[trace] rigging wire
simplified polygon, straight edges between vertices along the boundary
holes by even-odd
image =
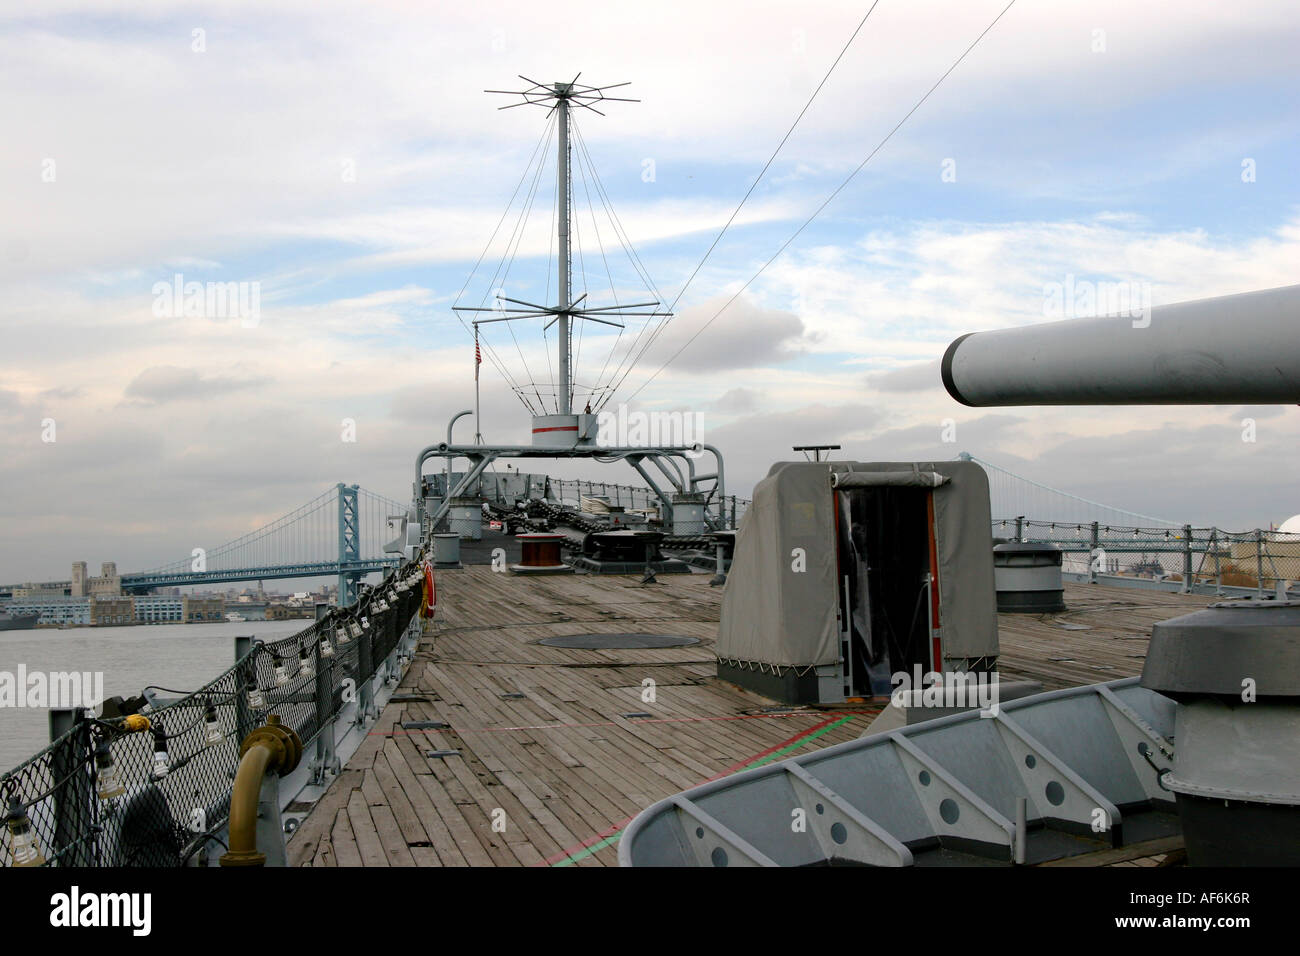
[[[469,286],[506,220],[517,196],[539,154],[543,154],[544,144],[549,142],[552,124],[547,124],[538,140],[502,215],[465,281],[453,301],[458,302]],[[502,375],[511,385],[512,389],[517,391],[512,377],[489,343],[487,350],[490,359]],[[471,327],[459,313],[452,311],[455,316],[467,333],[473,334]]]
[[[543,151],[528,194],[507,244],[507,248],[479,304],[484,305],[493,289],[503,286],[507,280],[524,235],[527,222],[539,191],[541,177],[545,167],[545,152]],[[531,379],[531,374],[511,322],[505,322],[523,365],[526,378]],[[538,414],[520,385],[516,390],[516,395],[530,412]],[[548,147],[557,124],[553,117],[547,128],[546,146]],[[534,382],[530,382],[539,404],[544,412],[544,402]]]
[[[611,297],[616,307],[620,306],[619,299],[610,265],[596,215],[587,178],[584,173],[583,180],[584,193],[586,197],[594,231],[605,271],[608,278]],[[620,326],[600,371],[593,382],[591,397],[595,398],[603,380],[610,358],[614,355],[625,328]],[[583,151],[581,147],[578,152],[579,166],[583,166]],[[596,174],[593,166],[591,172],[593,179]]]
[[[544,154],[540,161],[528,196],[521,212],[506,252],[480,304],[485,304],[489,293],[496,288],[504,288],[526,231],[526,225],[540,188],[541,177],[545,166]],[[512,324],[509,320],[505,324],[521,360],[526,378],[531,380],[532,376]],[[532,407],[525,393],[520,392],[519,398],[531,412]],[[534,390],[540,406],[544,402],[533,383]]]
[[[628,397],[628,402],[646,387],[729,307],[794,241],[804,230],[838,195],[879,152],[914,113],[918,110],[1014,5],[1017,0],[1011,0],[1007,4],[952,64],[862,161],[835,189],[779,248],[698,330]]]
[[[678,293],[669,309],[670,312],[681,299],[699,272],[779,154],[850,47],[880,1],[874,0],[870,7],[844,45],[807,101],[766,162],[753,182]]]
[[[548,245],[545,294],[541,301],[543,305],[549,301],[550,289],[552,277],[556,274],[556,267],[558,263],[558,251],[556,247],[557,233],[557,222],[560,198],[560,191],[557,184],[554,200],[551,205],[552,217],[548,238]],[[546,360],[548,381],[555,381],[555,371],[552,367],[550,359],[550,347],[546,324],[543,322],[543,350]],[[555,410],[558,412],[558,402]]]
[[[567,385],[569,389],[568,402],[571,408],[577,389],[577,367],[580,356],[586,321],[579,317],[574,317],[573,321],[577,324],[578,339],[576,352],[572,347],[572,326],[570,330],[569,381]],[[574,242],[572,247],[577,249],[580,274],[582,278],[582,293],[585,298],[588,292],[585,259],[582,248],[580,225],[580,217],[576,215],[576,203],[571,203],[571,210],[575,213],[570,219]],[[571,286],[570,291],[571,301],[576,301],[575,291]]]
[[[751,184],[666,311],[671,314],[688,289],[769,169],[868,20],[880,1],[874,0],[827,70],[824,75]],[[670,315],[659,322],[629,364],[626,371],[622,371],[622,361],[615,372],[618,382],[612,385],[608,398],[620,387],[632,370],[641,360],[671,319]],[[630,349],[624,360],[632,354]]]
[[[642,282],[644,287],[657,301],[662,302],[665,298],[642,262],[609,196],[580,131],[574,136],[589,168],[603,207],[615,231],[615,236],[623,250],[625,255]],[[613,394],[613,380],[617,377],[642,336],[652,323],[653,317],[647,316],[609,379],[609,385],[600,385],[606,390],[605,397],[597,408],[604,405]],[[661,316],[657,324],[661,324],[670,316]],[[604,382],[604,368],[603,370],[599,382]]]

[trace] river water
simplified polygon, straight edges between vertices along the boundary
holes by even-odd
[[[263,640],[288,636],[306,627],[310,621],[288,620],[82,628],[0,631],[0,671],[15,676],[22,665],[28,674],[72,671],[102,673],[103,696],[138,696],[148,684],[192,691],[224,671],[234,662],[234,637],[247,634]],[[0,706],[0,774],[48,744],[48,710],[24,706]]]

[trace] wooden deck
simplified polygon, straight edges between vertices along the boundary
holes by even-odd
[[[522,578],[475,566],[438,574],[439,610],[401,687],[344,770],[300,826],[288,845],[291,865],[440,866],[617,866],[616,841],[623,827],[641,810],[659,799],[738,770],[856,738],[880,706],[790,710],[715,679],[713,650],[722,590],[708,587],[709,575],[660,575],[661,585],[641,586],[637,578],[578,575]],[[1049,616],[1001,615],[1002,672],[1007,679],[1031,678],[1053,688],[1138,674],[1152,623],[1204,606],[1206,598],[1067,584],[1068,613]],[[656,632],[698,637],[701,644],[660,650],[574,650],[538,645],[541,638],[593,632]],[[444,721],[448,729],[422,730],[402,727],[412,721]],[[643,697],[651,680],[654,700]]]
[[[1005,679],[1032,679],[1041,682],[1046,690],[1096,683],[1140,674],[1153,624],[1206,607],[1215,600],[1207,596],[1067,583],[1065,594],[1068,611],[1052,615],[999,614],[999,671]]]

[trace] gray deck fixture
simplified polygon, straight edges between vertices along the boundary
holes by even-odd
[[[990,670],[998,652],[988,477],[975,462],[876,463],[838,462],[777,462],[755,489],[752,504],[737,534],[723,602],[717,647],[719,677],[787,703],[826,703],[891,693],[893,672]]]
[[[1130,679],[1045,693],[1002,704],[991,717],[975,711],[916,724],[747,771],[694,788],[654,804],[631,821],[618,846],[622,866],[1011,865],[1018,857],[1030,863],[1148,840],[1179,832],[1171,793],[1162,788],[1159,777],[1171,766],[1174,702]],[[1022,806],[1026,823],[1019,831],[1015,821]]]
[[[1054,544],[1038,542],[1012,541],[994,546],[994,570],[998,612],[1018,613],[1048,613],[1066,610],[1062,572],[1063,551]]]
[[[1300,668],[1300,601],[1246,601],[1218,603],[1207,609],[1156,624],[1141,679],[1141,685],[1176,699],[1177,754],[1165,786],[1175,793],[1191,865],[1296,865],[1300,860]]]

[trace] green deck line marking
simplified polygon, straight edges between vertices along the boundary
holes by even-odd
[[[803,737],[793,743],[775,752],[756,759],[753,763],[745,765],[735,772],[756,768],[770,761],[778,758],[829,732],[853,719],[856,714],[851,714]],[[571,865],[617,842],[620,839],[625,823],[613,835],[581,851],[577,851],[551,865],[556,868]]]
[[[554,867],[561,867],[571,865],[613,844],[617,843],[622,833],[622,827],[618,832],[602,841],[580,852],[571,855],[563,860],[551,865]]]
[[[848,715],[835,722],[824,727],[804,737],[792,744],[758,760],[744,769],[753,769],[773,760],[778,759],[788,753],[801,747],[808,742],[817,738],[839,727],[853,719],[853,715]]]

